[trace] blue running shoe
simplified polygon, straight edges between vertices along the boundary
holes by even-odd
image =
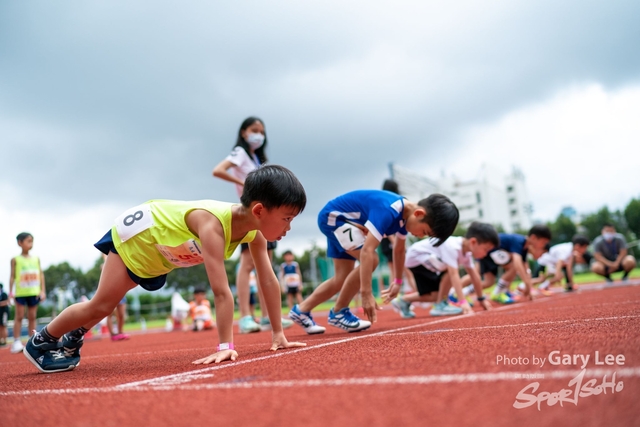
[[[80,350],[84,343],[84,336],[79,340],[70,339],[66,333],[61,340],[61,349],[64,355],[70,359],[76,366],[80,364]]]
[[[23,350],[25,357],[39,370],[44,373],[52,373],[72,370],[79,365],[79,356],[76,358],[67,357],[59,342],[44,342],[38,344],[34,343],[34,335],[28,341]]]
[[[397,297],[390,302],[394,310],[400,314],[402,318],[415,318],[415,313],[411,311],[411,304],[401,299],[401,297]]]
[[[441,316],[458,315],[463,313],[463,310],[461,308],[450,305],[448,303],[446,300],[443,300],[434,305],[431,310],[430,313],[431,316]]]
[[[310,312],[301,312],[297,303],[289,312],[289,318],[294,322],[303,328],[307,334],[321,334],[325,332],[326,328],[318,325],[314,321]]]
[[[358,317],[352,314],[348,307],[346,307],[335,313],[333,308],[330,310],[328,318],[328,323],[333,326],[340,328],[349,332],[358,332],[367,329],[371,326],[371,322],[359,319]]]

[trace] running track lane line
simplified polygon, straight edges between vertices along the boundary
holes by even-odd
[[[403,327],[366,335],[361,335],[354,337],[306,347],[299,348],[280,353],[248,359],[222,365],[218,365],[201,369],[144,380],[119,385],[115,387],[126,389],[124,388],[136,387],[152,383],[160,384],[166,381],[171,382],[183,377],[186,377],[216,370],[224,369],[244,364],[256,362],[303,352],[356,340],[369,338],[426,326],[453,321],[474,316],[481,316],[491,312],[508,310],[519,306],[516,304],[512,304],[487,311],[479,312],[472,314],[448,317],[414,325]],[[552,300],[552,298],[535,300],[531,303],[541,303]]]
[[[14,396],[80,394],[97,393],[167,391],[198,391],[203,390],[228,389],[319,387],[401,385],[417,385],[463,383],[474,383],[522,380],[531,380],[535,382],[542,380],[572,379],[582,372],[578,370],[560,370],[562,371],[514,372],[452,374],[409,376],[377,377],[322,379],[283,380],[271,381],[241,382],[230,382],[214,384],[206,384],[146,386],[139,386],[124,388],[116,386],[95,388],[36,390],[0,392],[0,396]],[[589,379],[606,377],[616,375],[616,381],[621,378],[633,378],[640,377],[640,367],[617,368],[602,368],[586,370],[585,377]]]
[[[616,320],[625,319],[640,318],[640,314],[638,315],[630,315],[622,316],[604,317],[581,319],[560,320],[556,321],[536,322],[516,324],[496,325],[472,327],[449,329],[443,329],[431,331],[417,332],[400,332],[387,334],[392,336],[396,336],[414,334],[420,334],[429,335],[438,333],[442,333],[464,331],[475,330],[494,329],[530,326],[535,326],[553,324],[588,322],[593,322],[609,320]]]

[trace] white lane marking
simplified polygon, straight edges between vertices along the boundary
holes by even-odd
[[[407,326],[365,335],[360,335],[353,337],[306,347],[299,348],[280,353],[276,353],[271,355],[258,357],[246,360],[242,360],[231,363],[204,368],[150,379],[123,384],[116,386],[120,388],[137,387],[148,383],[166,380],[172,380],[177,377],[189,376],[195,374],[234,367],[239,365],[251,363],[289,355],[344,343],[384,335],[390,333],[441,323],[474,316],[472,314],[434,320],[414,325]]]
[[[316,387],[403,385],[415,385],[465,383],[475,383],[505,381],[557,380],[573,378],[581,372],[580,370],[561,370],[557,371],[515,372],[517,371],[487,373],[448,374],[350,378],[285,380],[245,382],[225,382],[214,384],[186,384],[176,383],[170,384],[138,386],[125,388],[115,386],[107,387],[75,388],[61,389],[35,390],[0,392],[0,396],[56,395],[98,393],[168,391],[192,391],[222,389],[230,389]],[[625,368],[609,368],[587,369],[585,375],[589,378],[600,378],[615,374],[617,379],[622,378],[633,378],[640,377],[640,367],[629,367]]]
[[[424,331],[402,332],[387,334],[393,336],[423,334],[427,335],[441,333],[476,330],[495,329],[518,327],[534,326],[554,324],[588,322],[593,322],[610,320],[614,320],[634,318],[640,318],[640,315],[630,315],[626,316],[600,317],[599,318],[581,319],[559,320],[555,321],[537,322],[514,324],[471,327],[444,329],[439,329],[431,331]]]

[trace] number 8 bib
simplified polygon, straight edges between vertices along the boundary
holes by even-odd
[[[122,242],[124,242],[154,225],[150,205],[144,204],[129,209],[120,215],[116,220],[116,230]]]

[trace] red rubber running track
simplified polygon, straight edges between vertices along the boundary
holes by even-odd
[[[189,363],[213,352],[217,337],[216,332],[184,332],[139,334],[127,341],[91,340],[84,345],[81,365],[72,372],[46,375],[39,373],[21,354],[13,355],[6,349],[0,350],[0,426],[115,426],[122,427],[199,425],[276,426],[280,425],[317,426],[365,425],[370,426],[590,426],[640,426],[640,287],[637,283],[626,286],[583,286],[578,293],[562,293],[467,316],[436,318],[418,307],[416,319],[404,320],[387,307],[379,313],[379,321],[368,331],[349,335],[332,327],[323,335],[307,336],[297,325],[287,331],[288,340],[307,342],[307,348],[269,352],[270,333],[234,336],[240,356],[237,362],[201,367]],[[326,324],[326,318],[319,317],[319,324]]]

